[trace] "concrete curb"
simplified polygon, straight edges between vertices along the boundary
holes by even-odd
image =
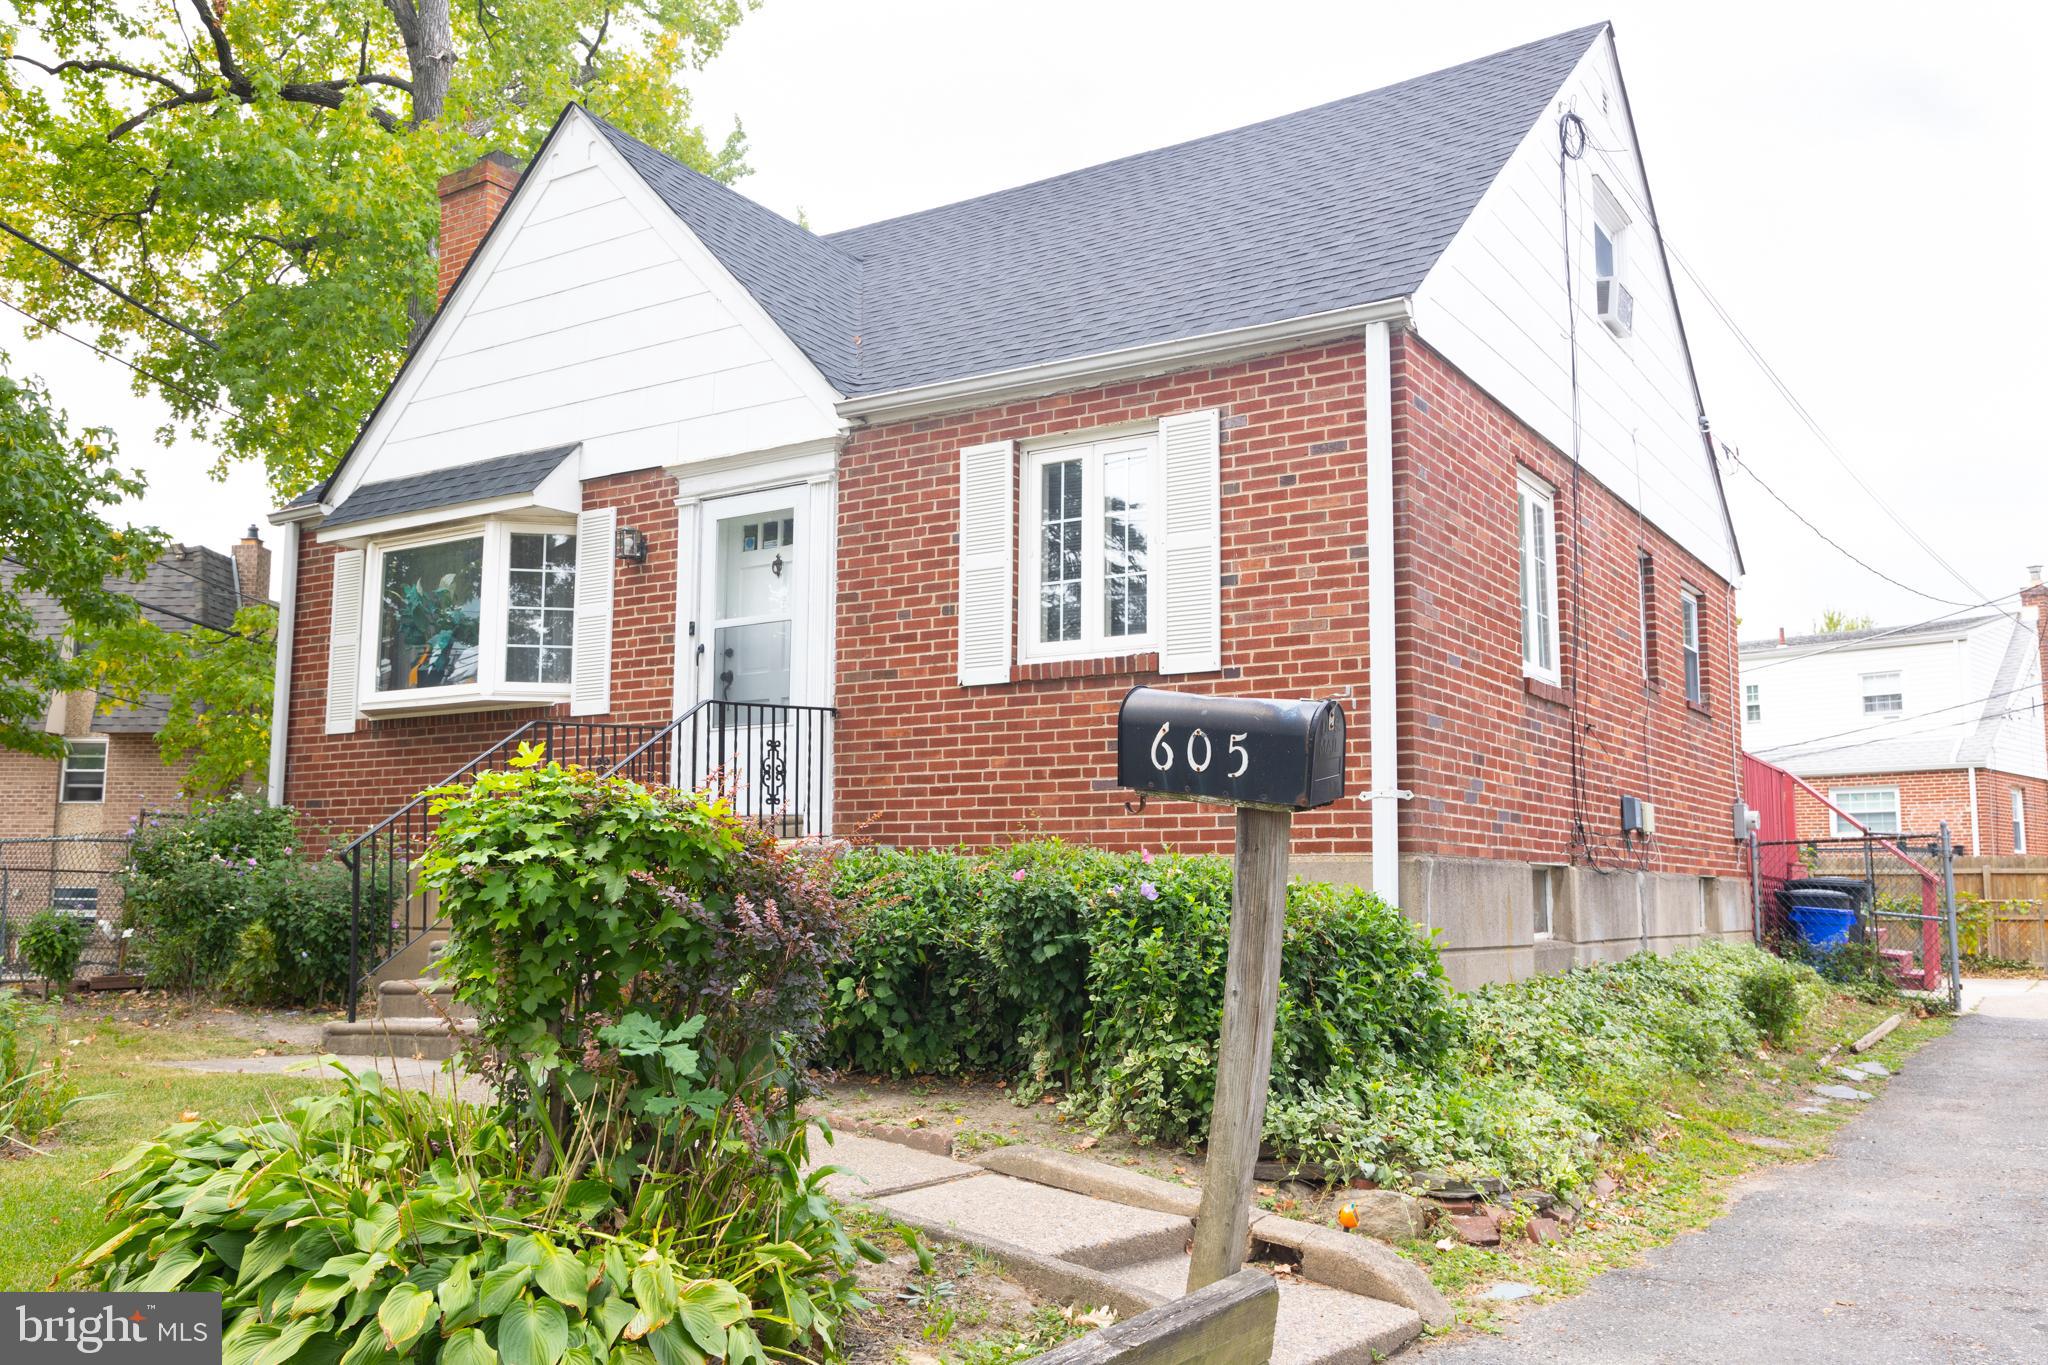
[[[820,1116],[830,1127],[904,1145],[936,1155],[950,1157],[954,1156],[952,1135],[940,1131],[917,1129],[875,1122],[845,1114],[829,1113]]]
[[[1449,1324],[1454,1316],[1452,1307],[1420,1267],[1379,1241],[1267,1213],[1253,1219],[1249,1232],[1254,1243],[1262,1242],[1300,1254],[1303,1277],[1334,1288],[1410,1308],[1432,1329]]]
[[[1043,1296],[1071,1305],[1110,1307],[1126,1318],[1169,1302],[1165,1297],[1119,1283],[1102,1272],[934,1220],[877,1206],[883,1213],[898,1222],[911,1226],[927,1238],[970,1247],[996,1261],[1006,1275]]]
[[[988,1170],[1102,1200],[1192,1219],[1199,1210],[1201,1191],[1055,1149],[1032,1145],[1014,1145],[994,1149],[975,1158],[976,1163]]]

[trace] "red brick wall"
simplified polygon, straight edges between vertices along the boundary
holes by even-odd
[[[118,734],[100,737],[108,740],[107,773],[104,801],[97,803],[59,803],[59,762],[0,749],[0,837],[126,835],[136,815],[147,810],[182,809],[184,802],[177,785],[186,765],[165,766],[153,734]]]
[[[858,432],[842,458],[838,646],[838,825],[888,843],[981,843],[1041,832],[1113,846],[1227,847],[1228,815],[1186,802],[1160,803],[1132,816],[1114,782],[1115,704],[1131,683],[1155,681],[1148,658],[1014,672],[1011,685],[963,688],[956,683],[958,451],[982,442],[1074,433],[1213,405],[1222,411],[1223,672],[1162,681],[1221,693],[1340,696],[1351,724],[1349,790],[1365,790],[1369,768],[1363,347],[1346,342],[1238,364]],[[1520,661],[1514,485],[1518,460],[1564,489],[1567,463],[1418,341],[1397,339],[1394,378],[1404,785],[1417,794],[1402,810],[1404,850],[1462,856],[1571,861],[1571,708],[1525,692]],[[1633,510],[1588,478],[1580,495],[1585,554],[1584,670],[1575,668],[1569,556],[1563,564],[1565,678],[1583,675],[1577,719],[1584,728],[1584,820],[1599,858],[1670,871],[1738,874],[1730,813],[1738,789],[1730,699],[1732,601],[1727,585],[1651,528],[1642,531],[1674,614],[1680,579],[1706,595],[1707,706],[1688,707],[1680,684],[1644,685],[1638,632],[1637,525]],[[1297,821],[1299,853],[1368,853],[1368,813],[1355,798]],[[1661,832],[1641,865],[1619,847],[1618,800],[1625,791],[1657,802]],[[1660,638],[1666,680],[1681,678],[1675,616]]]
[[[1078,432],[1213,406],[1221,410],[1223,671],[1163,681],[1222,693],[1341,696],[1351,728],[1349,787],[1361,791],[1367,779],[1363,344],[1347,342],[1232,365],[858,431],[841,457],[838,657],[837,827],[895,844],[984,843],[1040,832],[1110,846],[1228,847],[1229,813],[1185,802],[1163,802],[1130,816],[1113,770],[1115,706],[1132,683],[1159,681],[1150,657],[1093,667],[1085,676],[1031,677],[1008,685],[962,688],[957,681],[958,452],[976,443]],[[1362,852],[1368,847],[1364,810],[1350,801],[1296,821],[1297,852]]]
[[[284,800],[298,809],[305,829],[339,834],[360,832],[470,760],[527,721],[548,714],[567,715],[567,705],[434,716],[394,717],[361,721],[352,735],[324,734],[328,636],[334,547],[311,534],[301,537]],[[611,712],[592,721],[665,722],[673,717],[677,563],[677,512],[672,479],[652,469],[590,481],[583,486],[585,508],[619,507],[621,524],[648,532],[648,556],[642,564],[616,563]]]
[[[1892,772],[1807,778],[1809,783],[1823,793],[1851,787],[1899,787],[1902,829],[1913,835],[1932,835],[1946,819],[1953,839],[1967,851],[1974,849],[1968,769]],[[1974,851],[1986,856],[2013,854],[2011,792],[2016,788],[2025,792],[2027,852],[2048,851],[2048,780],[1985,769],[1976,769],[1977,820]],[[1831,811],[1820,801],[1801,789],[1797,794],[1797,826],[1799,838],[1824,838],[1833,835]]]
[[[1585,862],[1667,871],[1734,875],[1743,871],[1732,831],[1732,806],[1739,792],[1734,679],[1733,589],[1596,480],[1582,475],[1574,515],[1570,462],[1419,339],[1401,334],[1393,358],[1398,618],[1401,640],[1401,785],[1416,794],[1403,808],[1404,852]],[[1524,466],[1556,489],[1562,690],[1524,686],[1520,647],[1517,477]],[[1702,593],[1703,707],[1686,699],[1678,614],[1681,585]],[[1622,794],[1646,797],[1657,807],[1658,832],[1646,849],[1622,847],[1618,807]],[[1654,582],[1651,683],[1644,678],[1639,554],[1651,555]],[[1575,785],[1572,736],[1577,727],[1581,777]],[[1585,832],[1573,838],[1575,805]]]
[[[438,243],[438,300],[444,301],[488,231],[515,191],[522,175],[515,160],[504,153],[491,153],[471,166],[441,178],[437,187],[442,211]]]

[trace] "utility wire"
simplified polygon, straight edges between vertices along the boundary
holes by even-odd
[[[1925,620],[1869,633],[1857,632],[1854,637],[1815,651],[1742,667],[1744,677],[1769,669],[1790,665],[1938,624],[1966,611],[1981,609],[2020,595],[2023,588]],[[1757,647],[1781,648],[1773,642],[1760,642]],[[2031,632],[2035,628],[2016,622]]]
[[[1944,605],[1965,606],[1969,604],[1918,589],[1879,569],[1830,536],[1767,483],[1759,474],[1742,459],[1738,450],[1722,441],[1719,448],[1733,466],[1743,472],[1774,500],[1818,538],[1864,570],[1892,585],[1916,596]]]
[[[139,311],[209,349],[219,351],[219,345],[205,334],[159,311],[110,281],[3,220],[0,220],[0,231],[15,238],[74,273],[112,294]]]
[[[128,596],[137,606],[210,631],[218,635],[254,641],[259,638],[242,631],[220,627],[170,608],[145,600],[131,593],[122,594]],[[30,566],[9,555],[0,555],[0,560],[14,565],[19,569],[30,570]]]
[[[1931,559],[1954,579],[1977,594],[1983,592],[1936,550],[1865,481],[1808,409],[1799,399],[1684,256],[1667,238],[1664,243],[1672,258],[1700,292],[1711,308],[1791,409],[1818,439],[1822,446],[1858,487]]]
[[[1868,734],[1951,712],[1985,705],[2011,696],[2038,692],[2038,684],[2031,684],[2004,690],[1924,712],[1802,740],[1771,745],[1751,752],[1761,756],[1793,749],[1809,752],[1829,752],[1833,750],[1810,750],[1810,746],[1821,744],[1829,740]],[[1968,722],[1967,718],[1928,729],[1908,731],[1898,737],[1911,737],[1940,732]],[[1851,748],[1857,745],[1841,745],[1834,748]]]
[[[0,299],[0,303],[37,326],[93,351],[104,358],[126,367],[166,389],[181,393],[192,400],[226,416],[234,415],[212,401],[188,390],[162,375],[141,366],[115,353],[111,352],[36,315],[5,299]]]

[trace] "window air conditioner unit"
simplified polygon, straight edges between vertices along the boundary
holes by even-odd
[[[1629,290],[1613,276],[1599,278],[1596,282],[1596,315],[1617,336],[1629,336],[1633,331],[1633,297]]]

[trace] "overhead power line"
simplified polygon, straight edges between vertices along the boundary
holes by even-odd
[[[228,410],[208,399],[183,388],[175,381],[141,366],[82,337],[78,336],[6,299],[0,299],[0,303],[37,326],[82,346],[105,358],[123,366],[166,389],[177,392],[190,399],[226,416],[233,416]]]
[[[2021,595],[2023,589],[2010,592],[1921,621],[1868,633],[1855,632],[1853,637],[1821,649],[1743,667],[1742,672],[1745,677],[1774,668],[1790,665],[1936,625],[1966,611],[1982,609]],[[2015,622],[2031,632],[2035,629],[2020,622]]]
[[[2038,685],[2031,683],[2024,686],[2008,689],[1928,711],[1802,740],[1776,744],[1750,751],[1760,756],[1783,753],[1787,750],[1801,751],[1787,757],[1797,757],[1855,747],[1860,745],[1840,745],[1827,749],[1811,748],[1834,739],[1867,735],[1948,713],[1986,705],[2007,697],[2038,692]],[[1968,718],[1929,728],[1892,733],[1891,738],[1910,738],[1939,733],[1969,722]]]
[[[1900,516],[1880,494],[1865,481],[1807,407],[1800,400],[1694,268],[1668,239],[1664,242],[1672,258],[1700,292],[1706,302],[1782,398],[1848,476],[1910,540],[1950,576],[1976,594],[1983,590],[1966,578],[1905,519]]]
[[[115,296],[139,311],[209,349],[219,351],[219,345],[205,334],[161,312],[114,283],[60,252],[22,231],[4,220],[0,220],[0,232],[4,232],[74,273]]]

